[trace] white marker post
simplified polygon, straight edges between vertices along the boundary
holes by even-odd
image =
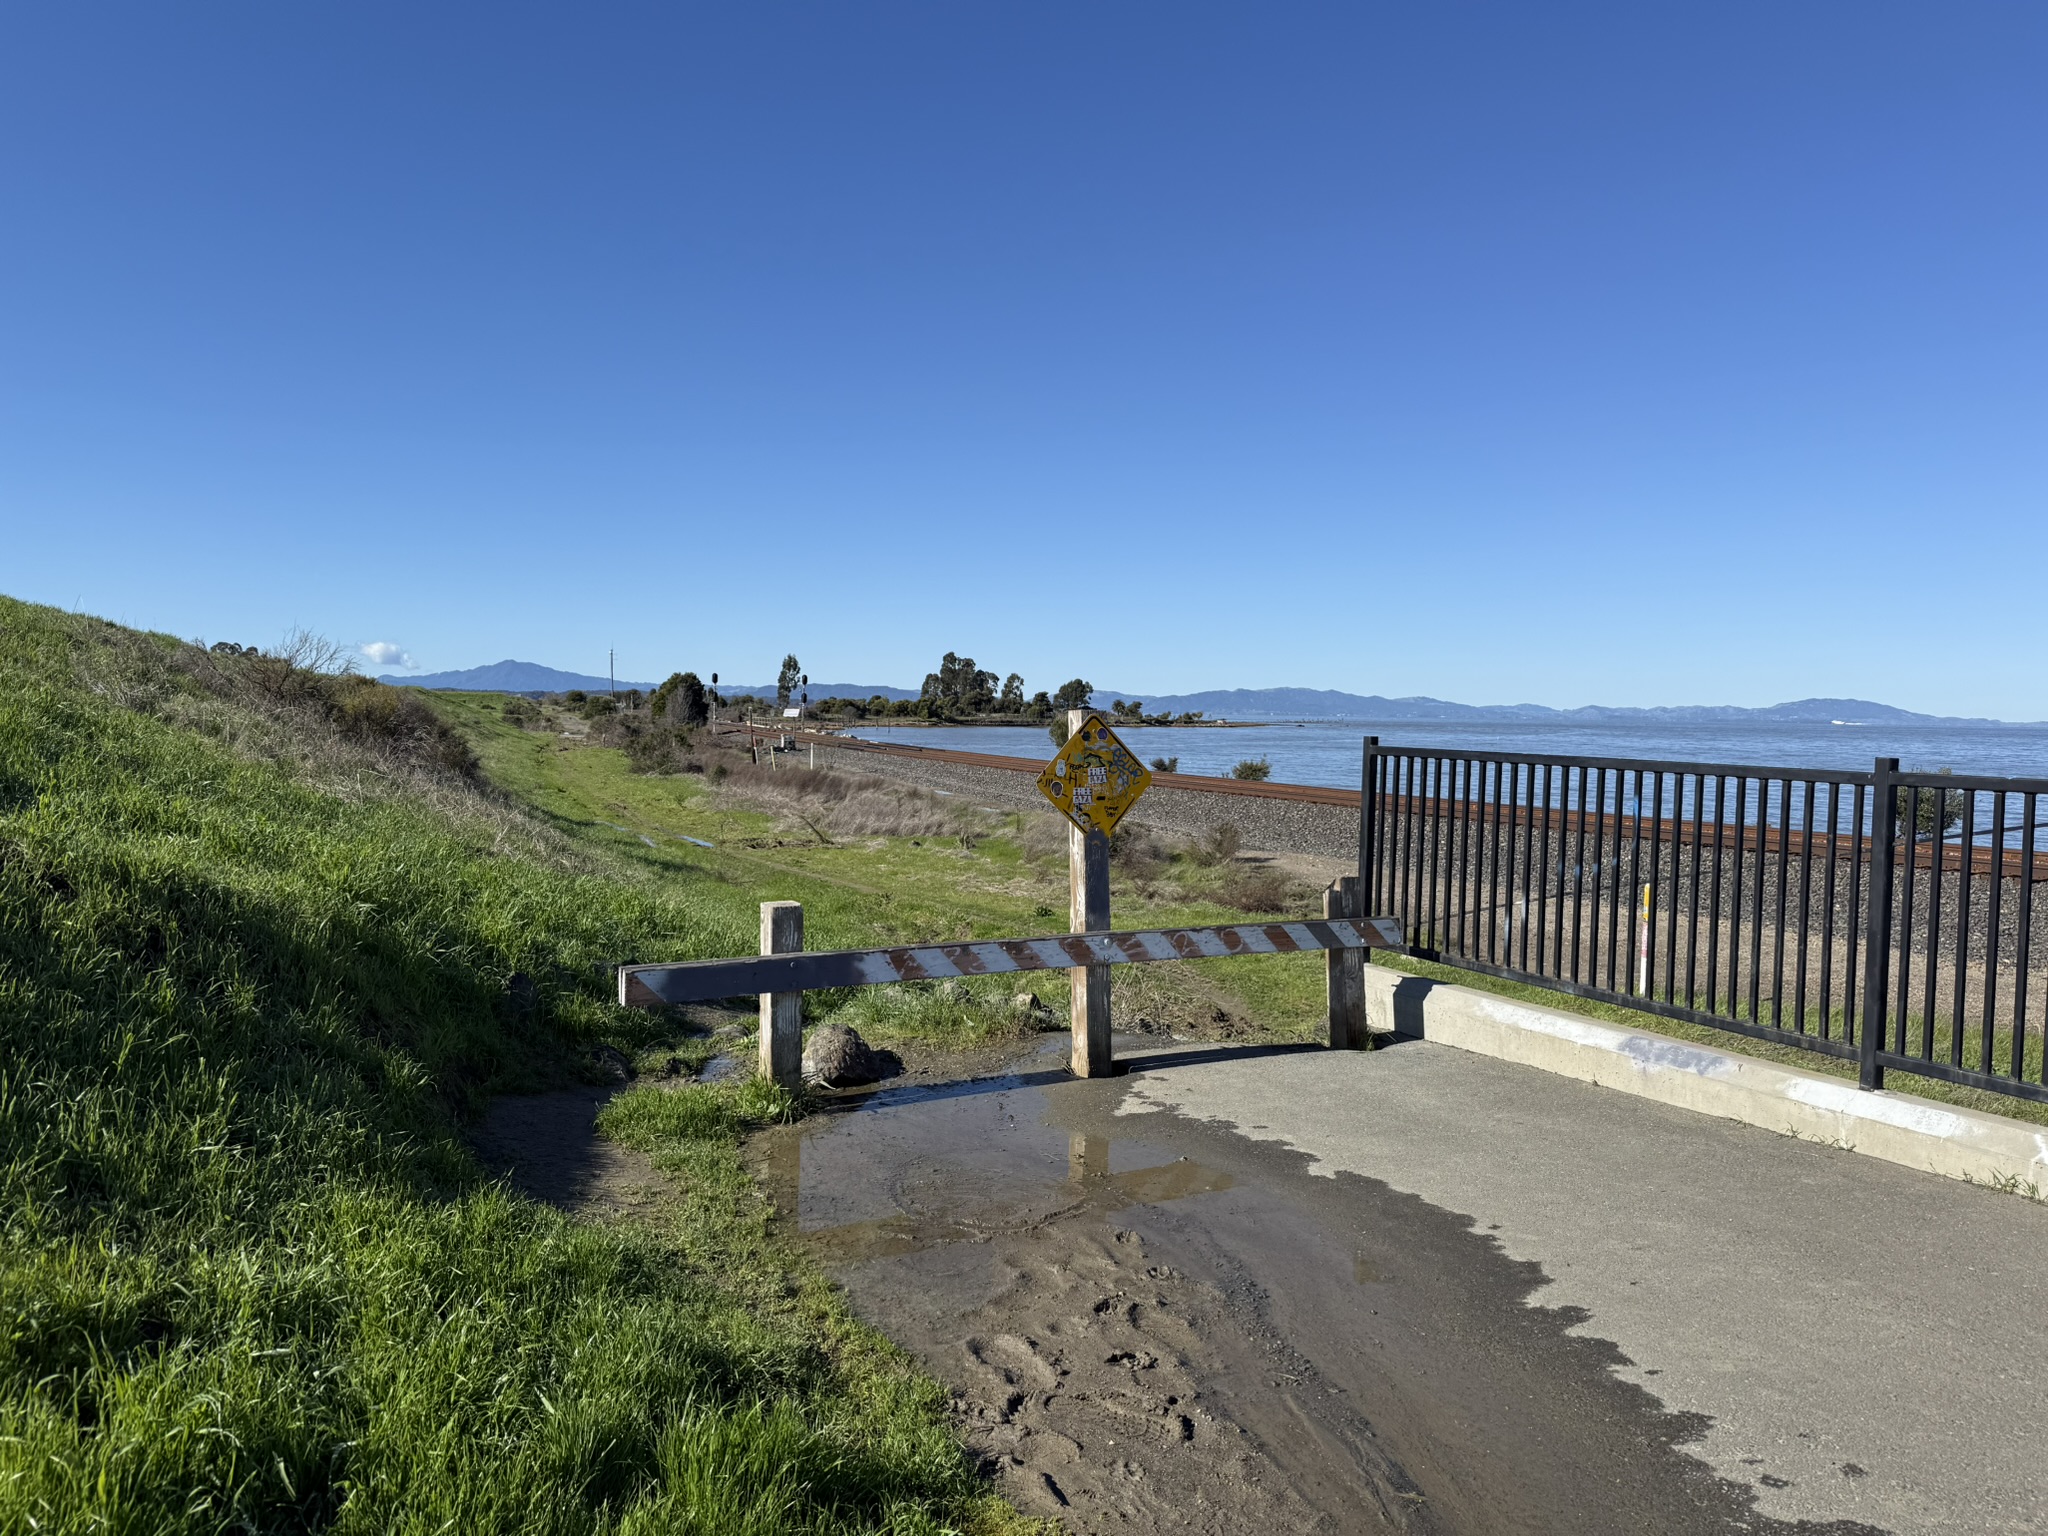
[[[1647,996],[1650,989],[1650,961],[1651,927],[1654,919],[1653,886],[1646,882],[1642,889],[1640,916],[1641,926],[1638,943],[1638,956],[1636,996]]]

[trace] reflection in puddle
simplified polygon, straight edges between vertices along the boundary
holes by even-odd
[[[1105,1215],[1134,1205],[1166,1202],[1232,1187],[1230,1175],[1134,1142],[1065,1131],[1044,1124],[1046,1093],[1013,1077],[932,1089],[907,1088],[878,1094],[857,1111],[762,1136],[755,1142],[763,1180],[779,1213],[828,1264],[849,1264],[1034,1228],[1071,1215]]]

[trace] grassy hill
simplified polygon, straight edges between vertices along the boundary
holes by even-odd
[[[336,685],[274,660],[221,657],[72,615],[0,601],[0,1531],[743,1532],[998,1528],[1010,1517],[981,1495],[944,1423],[938,1390],[852,1321],[816,1275],[775,1249],[733,1146],[739,1128],[787,1110],[770,1092],[707,1089],[668,1144],[688,1194],[671,1230],[579,1224],[486,1180],[459,1138],[459,1121],[492,1092],[562,1081],[600,1040],[632,1049],[649,1023],[606,1000],[605,961],[750,950],[753,892],[606,861],[469,783],[467,754],[434,722],[373,685]]]

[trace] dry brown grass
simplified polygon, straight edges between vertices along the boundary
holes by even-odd
[[[124,708],[202,733],[247,760],[271,763],[319,790],[352,803],[403,801],[457,822],[493,854],[513,854],[564,869],[586,869],[588,859],[559,834],[471,775],[474,759],[422,698],[348,673],[333,645],[297,632],[270,655],[230,654],[81,617],[73,619],[72,667],[82,686]],[[318,673],[316,664],[341,668]]]
[[[1068,823],[1056,813],[1026,813],[1019,836],[1019,845],[1025,857],[1034,864],[1046,867],[1057,866],[1063,869],[1068,855]]]
[[[1155,883],[1174,867],[1175,855],[1161,836],[1150,828],[1126,822],[1111,838],[1110,857],[1113,872],[1136,885],[1140,890],[1149,893]]]
[[[881,779],[805,767],[757,765],[741,757],[714,793],[721,803],[775,816],[786,827],[805,830],[824,843],[870,837],[960,837],[970,840],[989,831],[989,818],[975,808],[912,786]]]
[[[1241,833],[1234,823],[1222,822],[1214,826],[1201,836],[1187,841],[1180,852],[1194,864],[1206,866],[1229,863],[1235,859],[1242,847]]]
[[[1278,913],[1291,910],[1299,905],[1295,884],[1281,871],[1259,863],[1239,862],[1229,868],[1216,892],[1217,897],[1225,904],[1245,913]]]

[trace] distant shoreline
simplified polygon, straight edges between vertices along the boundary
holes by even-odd
[[[1050,726],[1051,720],[1028,720],[1011,717],[958,719],[928,719],[916,717],[877,716],[855,721],[807,717],[800,722],[777,720],[769,724],[787,726],[799,723],[812,730],[897,729],[1029,729]],[[1098,711],[1110,727],[1125,726],[1154,730],[1170,729],[1179,730],[1268,728],[1276,725],[1313,723],[1275,720],[1130,721],[1118,719],[1104,711]]]
[[[1203,713],[1203,725],[1320,724],[1352,723],[1545,725],[1582,726],[1612,724],[1637,726],[1775,724],[1864,726],[2048,727],[2048,721],[2017,721],[1924,714],[1866,699],[1815,696],[1766,706],[1705,705],[1556,707],[1531,703],[1472,705],[1425,696],[1384,697],[1326,689],[1279,687],[1209,691],[1178,695],[1097,688],[1092,696],[1098,709],[1114,699],[1149,701],[1154,713]],[[379,680],[401,686],[483,692],[648,691],[652,685],[564,672],[535,663],[509,660],[457,672],[382,675]],[[918,698],[917,691],[881,685],[823,682],[809,687],[813,699],[841,698],[862,704],[878,694],[894,702]],[[721,691],[728,696],[773,697],[775,686],[724,684]],[[1014,721],[958,721],[951,724],[1018,724]]]

